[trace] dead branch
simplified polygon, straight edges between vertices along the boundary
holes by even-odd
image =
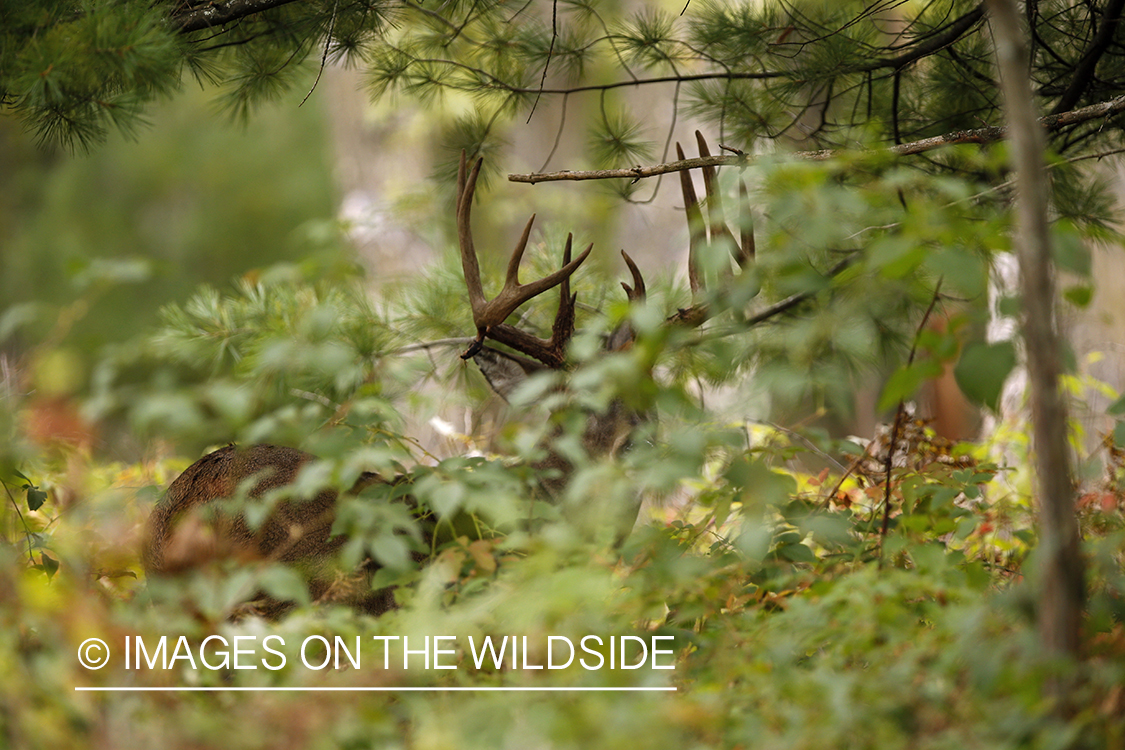
[[[577,171],[565,170],[547,173],[509,174],[508,181],[534,184],[540,182],[570,180],[630,179],[635,180],[702,167],[729,166],[747,166],[762,158],[742,153],[679,160],[645,167],[640,166],[624,169]],[[1008,137],[1008,126],[991,126],[977,129],[957,131],[894,146],[884,149],[888,153],[902,156],[916,154],[958,144],[982,144],[1000,141]],[[1125,111],[1125,94],[1111,100],[1070,111],[1042,117],[1038,119],[1045,132],[1052,132],[1067,126],[1101,118],[1107,118]],[[800,160],[821,161],[831,159],[848,152],[838,149],[824,149],[813,151],[798,151],[775,155],[781,158]]]

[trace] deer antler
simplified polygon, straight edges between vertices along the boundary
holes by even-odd
[[[631,274],[633,281],[633,286],[631,287],[624,282],[620,282],[622,287],[626,293],[628,299],[634,303],[642,301],[646,298],[646,289],[642,274],[637,266],[630,256],[622,249],[621,254]]]
[[[680,171],[680,177],[690,234],[689,246],[688,275],[693,303],[691,307],[680,309],[665,322],[670,324],[696,327],[708,320],[712,314],[708,304],[698,299],[704,286],[697,263],[699,248],[706,243],[722,242],[729,248],[739,268],[744,269],[753,261],[755,254],[755,240],[749,220],[749,199],[745,182],[740,180],[740,241],[736,242],[732,233],[725,224],[716,171],[713,167],[703,167],[707,204],[707,218],[705,222],[689,171]],[[631,274],[633,285],[621,282],[630,302],[644,301],[646,292],[644,279],[638,267],[629,255],[622,250],[622,255]],[[611,333],[607,340],[606,348],[610,351],[618,351],[630,346],[635,338],[635,332],[627,320]],[[701,132],[695,131],[701,157],[711,155]],[[685,159],[682,147],[676,143],[677,155],[680,160]],[[723,276],[730,278],[734,273],[728,268]]]
[[[525,284],[518,282],[519,266],[529,238],[535,215],[530,217],[510,258],[503,288],[492,300],[486,299],[483,292],[478,261],[471,233],[471,204],[483,159],[477,159],[471,171],[467,170],[467,158],[463,150],[459,167],[456,215],[461,259],[477,334],[476,340],[462,356],[465,360],[479,353],[486,337],[507,345],[555,369],[563,367],[565,346],[573,333],[575,296],[569,292],[569,278],[592,251],[592,243],[577,259],[571,260],[572,236],[568,235],[561,268],[545,277]],[[560,301],[550,340],[545,340],[504,323],[508,316],[525,302],[557,285],[561,285]]]
[[[692,307],[680,309],[669,321],[694,326],[700,325],[710,317],[709,305],[698,300],[699,292],[705,287],[697,263],[699,248],[704,244],[720,242],[728,246],[739,269],[745,269],[755,258],[755,242],[749,214],[748,191],[744,181],[740,180],[740,235],[738,243],[725,223],[720,192],[718,188],[716,171],[713,166],[702,167],[707,203],[707,220],[704,219],[689,171],[680,171],[681,186],[689,228],[689,245],[688,276],[693,302]],[[706,142],[700,131],[695,132],[701,158],[711,156]],[[682,147],[676,143],[677,158],[681,160],[685,158]],[[724,276],[733,276],[732,272],[728,269]]]

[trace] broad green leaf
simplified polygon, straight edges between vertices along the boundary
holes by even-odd
[[[748,460],[744,458],[737,458],[728,468],[725,474],[726,479],[735,487],[746,491],[758,503],[780,506],[786,503],[796,491],[796,482],[791,476],[773,470],[760,460]],[[743,507],[748,509],[757,503],[746,502]]]
[[[59,562],[44,552],[41,555],[41,563],[38,567],[46,573],[48,579],[51,579],[57,571],[59,567]]]
[[[34,511],[41,507],[47,499],[47,493],[37,487],[27,487],[27,505],[29,510]]]
[[[306,584],[299,574],[292,568],[282,565],[274,565],[263,573],[259,582],[262,589],[271,596],[282,601],[295,601],[306,606],[310,601],[309,593]]]
[[[869,252],[869,263],[871,267],[879,271],[882,276],[893,279],[901,278],[915,269],[926,257],[925,248],[912,238],[899,235],[887,235],[874,242]]]
[[[777,556],[791,562],[815,563],[817,560],[815,553],[807,546],[801,543],[793,543],[780,546],[777,550]]]
[[[890,409],[900,402],[910,399],[927,379],[938,377],[941,373],[941,367],[939,363],[929,360],[922,360],[896,370],[888,380],[879,399],[878,406],[879,411]]]
[[[956,381],[963,392],[970,400],[983,405],[994,411],[998,411],[1000,397],[1004,383],[1016,363],[1016,352],[1012,341],[993,343],[978,343],[967,346],[954,370]]]
[[[1052,248],[1053,260],[1059,268],[1087,278],[1091,277],[1092,262],[1089,248],[1071,222],[1064,221],[1057,222],[1052,233],[1053,244]]]

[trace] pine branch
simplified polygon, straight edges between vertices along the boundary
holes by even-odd
[[[635,180],[708,166],[747,166],[755,161],[755,157],[741,153],[730,155],[718,155],[680,160],[645,167],[639,166],[623,169],[576,171],[565,170],[547,173],[509,174],[508,181],[534,184],[549,181],[574,181],[608,179],[628,179]],[[983,128],[953,132],[889,147],[886,152],[901,156],[917,154],[947,146],[962,144],[984,144],[1000,141],[1008,137],[1008,126],[991,126]],[[1067,112],[1040,117],[1039,121],[1045,132],[1053,132],[1066,126],[1115,115],[1125,111],[1125,95],[1110,100]],[[789,158],[815,161],[828,160],[846,152],[836,149],[825,149],[814,151],[795,151],[784,155]]]
[[[974,26],[982,20],[984,15],[984,3],[949,24],[943,33],[930,37],[912,49],[896,57],[874,61],[868,64],[856,67],[855,71],[861,72],[889,68],[897,71],[918,60],[933,54],[949,46],[965,34]]]
[[[1054,113],[1067,111],[1077,104],[1090,85],[1099,62],[1113,41],[1117,29],[1121,20],[1122,12],[1125,7],[1125,0],[1110,0],[1104,12],[1103,21],[1093,41],[1075,68],[1070,83],[1053,110]]]
[[[227,0],[227,2],[207,2],[203,4],[189,7],[181,11],[173,12],[170,16],[171,23],[183,33],[187,33],[221,25],[292,2],[297,0]]]
[[[727,70],[689,75],[661,76],[643,79],[634,78],[601,84],[593,84],[556,88],[534,87],[524,87],[511,85],[485,71],[473,68],[451,59],[429,59],[417,58],[412,63],[446,65],[467,70],[485,76],[494,87],[516,94],[534,94],[538,98],[544,94],[557,95],[567,95],[586,92],[604,92],[621,88],[658,84],[728,80],[770,80],[792,78],[793,72],[789,70],[736,71]],[[948,47],[962,37],[983,19],[983,5],[980,5],[952,22],[937,33],[924,39],[911,49],[897,56],[877,59],[859,65],[847,66],[837,71],[839,75],[862,73],[883,69],[899,70],[914,62]],[[411,8],[419,10],[444,21],[442,16],[408,3]]]

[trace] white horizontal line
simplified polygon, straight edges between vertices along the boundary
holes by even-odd
[[[270,692],[276,691],[281,692],[674,692],[679,689],[673,686],[663,687],[463,687],[270,687],[128,687],[75,687],[74,691],[93,692]]]

